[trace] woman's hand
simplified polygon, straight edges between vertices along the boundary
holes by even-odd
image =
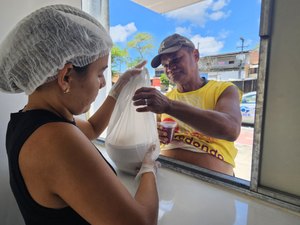
[[[109,93],[109,95],[113,97],[116,101],[123,88],[128,82],[132,76],[134,76],[140,74],[144,68],[144,67],[147,62],[148,61],[144,60],[138,64],[134,67],[126,71],[120,76],[118,80],[112,87]]]
[[[137,179],[143,174],[148,172],[152,172],[156,178],[157,169],[160,167],[160,163],[159,162],[154,160],[153,157],[153,153],[155,152],[156,146],[157,145],[151,145],[147,152],[146,153],[143,160],[142,165],[137,175],[136,174],[136,179]]]
[[[130,79],[133,76],[141,73],[144,68],[145,64],[146,66],[147,61],[145,60],[143,60],[134,67],[127,70],[122,74],[117,82],[120,80],[122,80],[126,82],[127,83]]]

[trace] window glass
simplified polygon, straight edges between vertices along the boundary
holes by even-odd
[[[164,38],[173,33],[178,33],[187,37],[192,41],[200,53],[199,68],[199,76],[203,76],[209,80],[225,81],[229,81],[235,84],[241,91],[245,95],[256,90],[259,55],[259,28],[261,1],[217,0],[206,0],[178,9],[163,13],[159,13],[128,0],[124,1],[110,0],[110,32],[115,46],[124,55],[119,55],[118,60],[112,61],[112,74],[117,76],[142,58],[146,58],[150,62],[157,53],[160,43]],[[243,122],[240,135],[234,144],[237,149],[237,155],[235,159],[236,166],[234,169],[235,176],[242,179],[250,180],[251,170],[252,153],[255,107],[256,96],[252,95],[243,98],[243,103],[253,104],[253,106],[247,108],[241,104],[241,113],[243,117]],[[151,77],[154,81],[151,84],[164,93],[175,87],[171,84],[163,85],[162,82],[157,82],[164,74],[163,66],[156,69],[152,69],[149,62],[147,67]]]

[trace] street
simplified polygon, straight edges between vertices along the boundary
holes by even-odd
[[[252,127],[246,126],[242,126],[241,132],[239,138],[235,141],[235,145],[238,150],[238,152],[236,158],[236,166],[234,170],[235,172],[236,177],[246,180],[250,180],[251,172],[252,155],[253,139],[253,132],[254,128]]]

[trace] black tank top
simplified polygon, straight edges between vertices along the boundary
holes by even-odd
[[[25,112],[12,113],[7,129],[6,140],[6,145],[9,164],[10,184],[13,193],[26,224],[29,225],[82,225],[90,224],[86,221],[70,207],[60,208],[62,209],[56,209],[44,207],[37,203],[31,196],[28,191],[20,171],[18,160],[20,151],[23,145],[30,135],[37,129],[44,124],[52,122],[66,122],[75,125],[75,122],[68,121],[46,110],[33,110]],[[113,171],[116,173],[112,166],[106,161]],[[100,155],[105,159],[99,151]]]

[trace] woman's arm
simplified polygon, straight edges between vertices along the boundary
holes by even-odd
[[[134,198],[130,194],[95,148],[83,133],[79,129],[72,125],[64,123],[52,123],[42,127],[26,142],[20,158],[21,170],[26,184],[30,193],[37,202],[47,207],[51,207],[54,202],[59,199],[74,210],[90,223],[95,225],[99,224],[112,225],[118,224],[127,225],[141,225],[145,224],[152,225],[157,223],[158,207],[158,196],[155,175],[151,172],[147,172],[141,175],[140,183]],[[39,151],[43,148],[43,152]]]
[[[111,96],[107,96],[107,97],[103,103],[99,108],[87,121],[79,119],[76,118],[76,124],[83,133],[87,136],[89,140],[93,140],[100,136],[101,133],[105,130],[108,125],[111,116],[114,109],[115,103],[116,105],[116,100]]]
[[[123,74],[112,88],[109,94],[102,105],[100,107],[87,121],[76,119],[76,124],[89,139],[92,140],[96,139],[106,128],[108,124],[118,97],[122,90],[125,85],[129,82],[131,77],[137,75],[141,73],[143,68],[147,61],[143,61],[137,65],[133,68],[128,70]]]

